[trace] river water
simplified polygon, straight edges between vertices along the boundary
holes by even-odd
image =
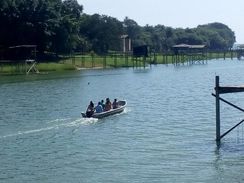
[[[244,62],[235,60],[217,61],[210,61],[206,64],[173,66],[160,65],[144,68],[92,70],[29,76],[0,76],[0,182],[33,182],[37,183],[50,182],[68,182],[101,183],[114,182],[118,183],[179,182],[244,182],[243,170],[244,164],[244,133],[243,126],[239,127],[225,137],[219,147],[215,143],[215,99],[211,95],[214,90],[215,76],[219,74],[221,85],[244,84]],[[85,110],[90,100],[96,102],[107,97],[127,100],[128,105],[123,113],[102,119],[82,119],[80,113]],[[221,104],[221,127],[222,133],[233,126],[242,119],[243,115],[225,104]],[[244,93],[222,95],[224,98],[244,108]]]

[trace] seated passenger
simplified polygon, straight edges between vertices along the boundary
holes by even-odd
[[[101,102],[98,102],[97,106],[95,108],[96,113],[100,113],[103,112],[103,108],[101,104]]]
[[[93,115],[94,111],[94,105],[92,101],[90,101],[90,105],[89,103],[88,107],[86,111],[86,115],[87,117],[91,117]]]
[[[118,108],[118,104],[117,99],[114,99],[113,104],[112,103],[113,109],[114,109]]]
[[[108,110],[112,109],[112,105],[109,98],[106,99],[105,107],[105,111],[110,111]]]
[[[105,109],[105,107],[104,100],[101,100],[101,104],[103,108],[104,111]]]

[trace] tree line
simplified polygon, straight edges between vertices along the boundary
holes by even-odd
[[[121,51],[121,35],[127,35],[131,38],[133,46],[148,45],[157,52],[162,52],[169,51],[173,45],[182,43],[189,44],[204,44],[210,49],[230,49],[235,41],[235,34],[228,26],[221,23],[211,23],[197,26],[196,28],[173,28],[162,25],[150,26],[151,25],[142,26],[138,25],[137,22],[127,17],[122,21],[110,16],[96,14],[90,15],[83,13],[83,6],[78,3],[77,0],[0,0],[0,21],[1,25],[0,32],[0,48],[5,48],[16,45],[37,45],[38,53],[43,54],[49,52],[59,54],[64,54],[76,52],[83,53],[92,51],[98,54],[104,54],[110,51]]]

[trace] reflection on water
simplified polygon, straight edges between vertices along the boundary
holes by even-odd
[[[215,141],[215,101],[211,94],[213,92],[215,75],[220,75],[221,84],[244,84],[244,76],[241,74],[244,68],[244,62],[228,61],[212,61],[205,65],[177,66],[170,65],[166,66],[158,65],[143,69],[117,69],[83,70],[75,72],[55,73],[45,75],[1,77],[0,82],[0,182],[241,182],[244,178],[242,171],[244,163],[243,155],[244,151],[243,124],[225,137],[218,147]],[[85,110],[90,100],[96,102],[109,97],[127,100],[128,105],[123,113],[101,119],[82,119],[80,113]],[[222,133],[229,129],[242,119],[242,114],[226,105],[221,103],[221,127]],[[224,98],[239,106],[244,106],[244,95],[240,93],[231,95],[225,95]]]

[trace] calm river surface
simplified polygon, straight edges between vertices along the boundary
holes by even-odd
[[[24,183],[29,182],[42,183],[46,182],[55,183],[77,182],[86,183],[124,183],[197,182],[244,182],[243,170],[244,164],[244,131],[242,125],[223,139],[221,146],[217,148],[215,140],[215,99],[211,96],[215,83],[215,75],[219,75],[221,84],[225,85],[238,84],[244,84],[244,62],[235,60],[217,61],[209,61],[208,64],[187,66],[160,65],[149,67],[145,69],[123,69],[90,70],[34,76],[0,76],[0,182],[13,182]],[[93,119],[81,119],[80,112],[85,110],[90,100],[97,101],[105,97],[124,99],[129,103],[124,113],[99,120]],[[222,133],[233,126],[242,119],[243,114],[226,105],[221,103]],[[244,93],[228,94],[221,96],[244,108]]]

